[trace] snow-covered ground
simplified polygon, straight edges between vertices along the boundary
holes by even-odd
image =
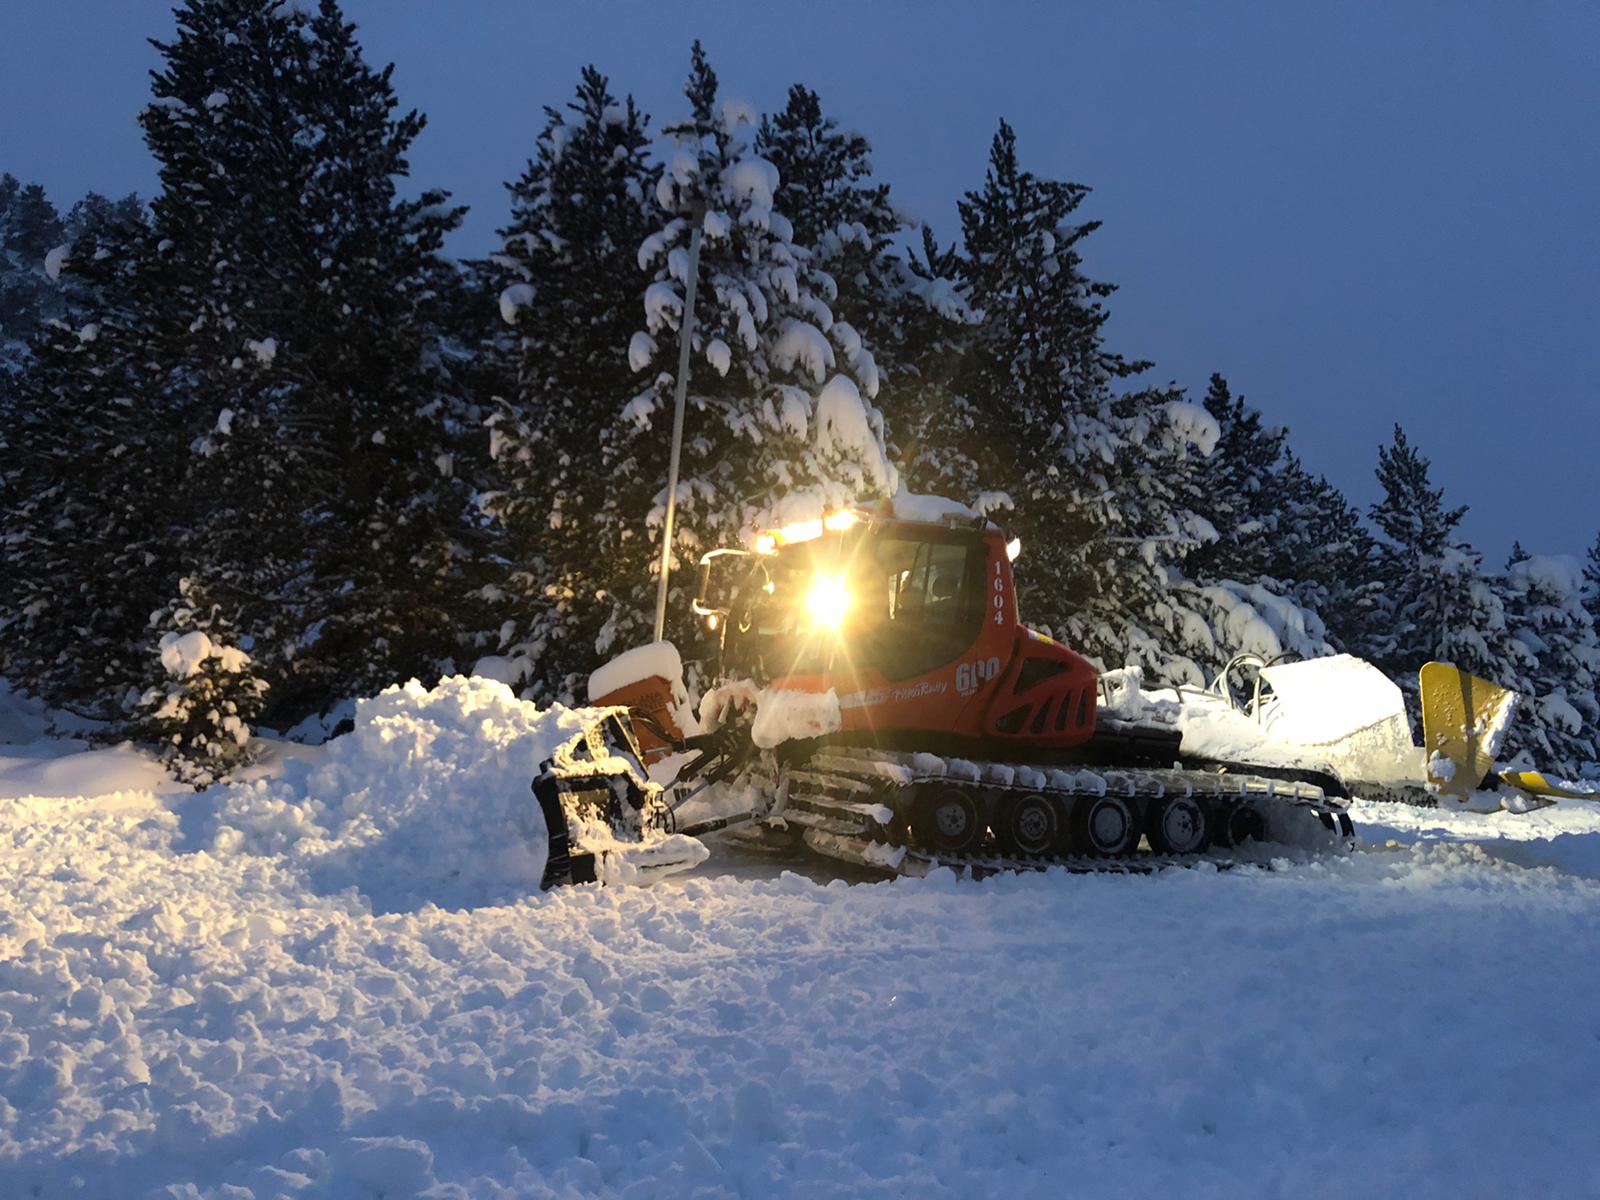
[[[578,718],[524,706],[481,679],[364,703],[354,732],[319,749],[277,749],[251,781],[198,795],[157,787],[160,775],[136,750],[87,749],[46,738],[38,712],[0,694],[0,1019],[0,1197],[974,1196],[1577,1196],[1600,1194],[1600,805],[1484,817],[1363,804],[1357,812],[1367,852],[1273,871],[1177,871],[1150,878],[1044,876],[856,883],[731,854],[668,886],[533,892],[526,879],[542,849],[524,817],[535,762]]]

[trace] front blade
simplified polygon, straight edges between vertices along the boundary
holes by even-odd
[[[1419,674],[1427,780],[1441,794],[1464,802],[1491,771],[1521,698],[1517,692],[1469,674],[1450,664],[1431,662],[1423,666]]]

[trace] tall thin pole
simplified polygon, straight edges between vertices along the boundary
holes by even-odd
[[[667,492],[667,504],[662,537],[654,631],[654,641],[663,641],[666,612],[676,500],[685,414],[686,398],[693,333],[696,289],[703,222],[696,220],[692,231],[689,250],[684,310],[680,333],[680,351],[675,393],[675,407]]]

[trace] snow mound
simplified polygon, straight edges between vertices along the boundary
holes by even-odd
[[[44,705],[39,701],[17,694],[6,680],[0,678],[0,743],[27,744],[45,736],[49,726],[48,716]]]
[[[832,688],[822,694],[794,690],[766,689],[758,696],[756,713],[751,730],[752,741],[759,747],[769,749],[788,741],[822,736],[840,729],[842,721],[838,697]]]
[[[287,762],[281,777],[237,783],[220,790],[212,822],[213,852],[280,855],[307,872],[313,887],[324,894],[354,887],[379,910],[411,909],[427,903],[458,908],[514,901],[538,889],[548,852],[547,832],[529,787],[542,759],[584,726],[583,713],[556,706],[546,710],[520,700],[502,683],[486,678],[456,676],[429,690],[414,680],[357,703],[353,731],[331,742],[319,760]]]

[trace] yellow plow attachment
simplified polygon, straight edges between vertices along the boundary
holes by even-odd
[[[1430,662],[1422,666],[1419,676],[1424,735],[1423,747],[1427,780],[1440,794],[1464,801],[1490,774],[1512,718],[1521,699],[1517,693],[1444,663]]]
[[[1442,795],[1464,801],[1491,776],[1528,795],[1553,799],[1600,799],[1600,785],[1553,779],[1536,770],[1494,770],[1494,763],[1521,698],[1518,693],[1469,674],[1449,664],[1430,662],[1419,673],[1424,739],[1423,749],[1428,783]]]

